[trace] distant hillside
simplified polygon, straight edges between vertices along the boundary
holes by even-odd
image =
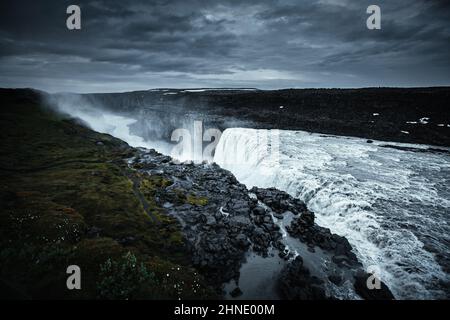
[[[229,127],[230,119],[239,120],[241,126],[303,130],[322,133],[353,136],[381,140],[450,146],[450,87],[436,87],[434,88],[378,88],[356,89],[292,89],[269,91],[248,89],[244,90],[167,89],[107,94],[94,94],[84,95],[85,98],[96,102],[100,101],[107,109],[134,114],[139,111],[141,121],[145,121],[146,117],[161,117],[163,122],[168,116],[183,117],[185,113],[193,114],[197,118],[223,129]]]

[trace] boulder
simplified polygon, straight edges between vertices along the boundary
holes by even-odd
[[[370,289],[367,284],[368,280],[372,275],[367,273],[362,272],[358,272],[355,277],[355,281],[354,286],[356,293],[366,300],[394,300],[395,298],[389,289],[384,283],[380,281],[380,285],[379,289],[375,288]]]

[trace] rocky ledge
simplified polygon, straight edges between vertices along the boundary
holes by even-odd
[[[141,176],[156,177],[165,183],[164,188],[159,190],[155,197],[157,205],[165,209],[167,214],[177,219],[181,225],[186,242],[192,257],[193,264],[218,291],[222,293],[223,285],[233,279],[239,285],[240,269],[250,253],[255,253],[263,257],[274,251],[286,262],[278,277],[277,290],[280,297],[288,299],[333,299],[345,297],[372,299],[394,299],[386,285],[382,284],[381,289],[368,289],[366,283],[371,275],[364,272],[362,264],[358,260],[347,239],[331,233],[329,229],[318,226],[315,222],[315,214],[308,210],[304,203],[277,189],[269,189],[253,188],[249,190],[229,172],[214,164],[177,163],[170,158],[155,151],[141,149],[128,161],[129,167],[138,172]],[[231,296],[237,296],[242,293],[239,287],[230,292]],[[296,248],[292,247],[292,241],[298,241]],[[293,239],[290,244],[287,238]],[[342,292],[347,292],[343,297]]]

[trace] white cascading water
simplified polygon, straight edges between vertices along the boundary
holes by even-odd
[[[382,142],[367,143],[365,139],[315,134],[300,131],[264,130],[233,128],[224,131],[215,152],[214,161],[222,167],[229,170],[248,187],[275,187],[303,200],[311,211],[316,213],[317,223],[348,239],[365,267],[374,266],[380,270],[382,280],[386,282],[398,299],[448,298],[446,287],[450,279],[437,260],[436,253],[448,258],[450,235],[448,222],[450,213],[450,156],[446,154],[435,154],[427,152],[414,152],[382,147]],[[393,145],[423,148],[427,146],[388,143]]]

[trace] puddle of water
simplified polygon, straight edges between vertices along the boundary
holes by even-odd
[[[226,293],[225,299],[248,300],[274,300],[281,299],[276,289],[277,280],[280,273],[286,264],[284,260],[279,257],[277,251],[273,249],[269,251],[269,256],[265,258],[252,252],[248,255],[247,260],[242,266],[240,272],[239,285],[233,280],[225,285],[224,289]],[[238,286],[243,293],[241,296],[234,298],[229,294]]]

